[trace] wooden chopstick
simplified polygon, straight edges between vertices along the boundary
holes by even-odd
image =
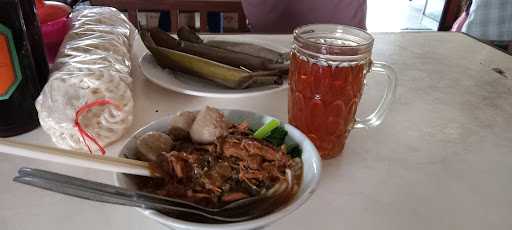
[[[20,143],[15,141],[4,139],[0,139],[0,153],[4,153],[27,157],[31,158],[44,160],[77,166],[115,172],[135,175],[156,177],[158,176],[150,172],[148,162],[139,161],[125,158],[105,156],[89,154],[74,151],[24,143]]]

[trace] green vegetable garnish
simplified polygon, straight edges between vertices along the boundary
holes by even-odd
[[[302,153],[302,151],[298,144],[291,144],[286,146],[287,152],[287,154],[293,158],[300,157],[301,157]]]
[[[270,134],[272,130],[280,125],[280,121],[273,119],[257,130],[253,135],[254,138],[258,139],[262,139],[266,137]]]
[[[276,147],[281,147],[284,143],[286,137],[288,133],[284,128],[280,126],[280,122],[277,120],[271,120],[264,125],[256,131],[253,135],[254,138],[259,139],[263,139],[271,143]],[[289,156],[293,158],[301,157],[302,153],[302,149],[296,144],[290,144],[286,146],[286,151]]]
[[[284,144],[285,139],[288,133],[283,127],[280,126],[273,128],[270,134],[263,139],[270,142],[276,147],[279,147]]]

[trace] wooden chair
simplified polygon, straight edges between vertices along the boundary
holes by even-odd
[[[463,5],[462,7],[463,0],[446,0],[444,8],[442,14],[440,22],[438,27],[438,31],[449,31],[452,27],[454,23],[460,15],[462,11]]]
[[[240,1],[215,1],[175,0],[91,0],[91,5],[100,6],[110,6],[116,8],[121,11],[128,11],[128,18],[135,26],[138,22],[138,18],[137,13],[140,12],[169,11],[171,16],[171,31],[175,32],[181,23],[178,20],[180,12],[200,12],[200,32],[208,32],[207,23],[207,12],[237,13],[238,17],[238,32],[247,32],[248,29],[244,12]]]

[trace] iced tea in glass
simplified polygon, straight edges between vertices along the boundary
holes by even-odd
[[[323,159],[329,159],[342,153],[347,136],[352,128],[371,127],[378,125],[382,120],[395,92],[396,84],[396,75],[392,68],[382,63],[372,63],[371,54],[373,43],[373,37],[365,31],[353,27],[338,25],[307,25],[294,30],[294,42],[290,58],[288,111],[290,123],[298,128],[310,138],[319,151]],[[384,72],[388,80],[388,86],[384,96],[375,112],[362,119],[356,119],[355,115],[362,93],[366,74],[371,71]]]

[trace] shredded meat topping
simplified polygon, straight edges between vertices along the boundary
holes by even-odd
[[[262,190],[270,188],[281,180],[286,180],[286,169],[290,161],[283,148],[277,148],[266,142],[252,138],[248,124],[244,122],[243,123],[229,127],[226,135],[217,138],[213,144],[195,144],[188,138],[183,138],[174,142],[171,152],[161,154],[151,164],[160,174],[164,176],[163,183],[155,184],[150,190],[158,194],[185,200],[209,207],[218,207],[231,202],[259,194]]]

